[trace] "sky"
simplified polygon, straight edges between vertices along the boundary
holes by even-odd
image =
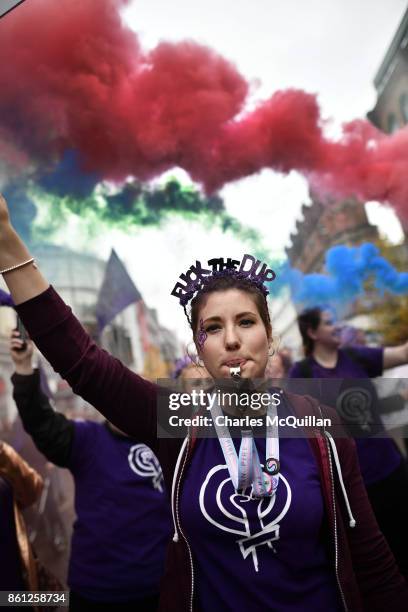
[[[284,2],[275,0],[189,0],[137,0],[124,12],[124,19],[138,34],[144,49],[152,48],[161,40],[179,41],[187,38],[208,45],[234,63],[252,85],[251,102],[266,98],[278,89],[293,87],[317,94],[328,134],[334,136],[339,133],[342,122],[364,117],[374,105],[376,98],[373,79],[405,11],[407,2],[400,0],[314,0],[288,0]],[[197,259],[204,261],[215,256],[241,257],[248,249],[231,236],[201,228],[198,224],[177,221],[167,223],[162,229],[144,229],[129,237],[117,232],[100,238],[95,245],[99,253],[106,256],[113,245],[127,265],[147,304],[157,309],[161,322],[187,341],[189,334],[183,311],[170,292],[178,277]],[[305,180],[294,172],[284,177],[269,170],[225,187],[221,192],[228,211],[242,222],[259,230],[265,243],[274,254],[282,255],[300,214],[301,204],[309,201]],[[391,212],[374,203],[368,206],[369,217],[394,242],[401,238],[400,228]],[[189,177],[182,171],[172,171],[186,183]]]

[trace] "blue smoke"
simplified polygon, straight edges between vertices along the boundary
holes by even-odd
[[[38,185],[45,190],[61,197],[70,196],[79,199],[83,199],[91,195],[96,185],[100,182],[101,178],[97,173],[85,172],[81,167],[79,155],[77,151],[71,149],[65,151],[62,158],[52,171],[41,176],[37,181]]]
[[[329,249],[326,254],[325,263],[327,274],[303,274],[300,270],[287,268],[284,273],[284,278],[290,287],[293,300],[298,303],[302,303],[305,307],[314,306],[325,306],[329,304],[345,305],[364,293],[364,283],[369,279],[373,279],[375,288],[381,293],[388,292],[395,295],[408,295],[408,272],[398,272],[386,259],[381,256],[378,248],[369,242],[357,247],[351,247],[343,245],[335,246]]]
[[[37,209],[34,203],[27,194],[24,185],[12,184],[10,183],[3,188],[3,195],[8,203],[11,221],[17,231],[24,241],[30,243],[31,237],[32,225],[37,213]]]

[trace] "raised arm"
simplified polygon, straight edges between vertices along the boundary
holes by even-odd
[[[25,430],[32,438],[37,448],[48,460],[61,467],[69,467],[72,446],[74,435],[74,424],[62,414],[54,411],[48,399],[41,390],[40,374],[38,370],[34,370],[31,363],[32,359],[33,345],[29,340],[25,349],[21,347],[22,344],[18,332],[14,331],[10,343],[10,352],[16,370],[11,379],[13,384],[13,396]]]
[[[41,352],[61,376],[69,382],[75,393],[81,396],[95,407],[122,430],[144,442],[154,449],[156,442],[156,395],[157,387],[133,373],[119,361],[97,346],[83,328],[70,309],[49,285],[38,269],[31,264],[19,265],[31,259],[29,251],[11,225],[5,200],[0,196],[0,268],[16,305],[16,309],[31,337]]]
[[[384,369],[388,369],[402,365],[407,364],[408,362],[408,343],[399,346],[391,347],[384,347],[384,355],[383,359],[384,361],[383,365]]]

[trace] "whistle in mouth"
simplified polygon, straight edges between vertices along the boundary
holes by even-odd
[[[229,368],[231,377],[237,379],[237,378],[241,378],[241,368],[239,364],[238,366],[232,367]]]

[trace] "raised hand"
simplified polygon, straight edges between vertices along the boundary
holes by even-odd
[[[22,349],[24,343],[20,336],[19,332],[17,330],[13,330],[11,336],[9,345],[11,357],[14,363],[16,372],[18,374],[29,375],[33,373],[32,360],[34,346],[31,340],[27,339],[25,348]]]
[[[27,247],[12,226],[10,219],[7,203],[4,197],[0,193],[0,271],[8,287],[14,301],[17,305],[38,295],[48,288],[48,284],[45,278],[41,274],[36,265]]]

